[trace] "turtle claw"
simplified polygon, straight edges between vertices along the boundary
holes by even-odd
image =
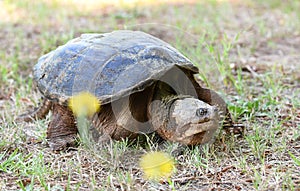
[[[78,145],[78,141],[77,136],[76,134],[72,134],[68,135],[52,138],[48,140],[48,144],[50,148],[54,151],[63,151],[70,147],[74,147]]]

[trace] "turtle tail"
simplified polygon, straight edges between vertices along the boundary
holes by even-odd
[[[32,121],[35,119],[44,119],[49,112],[50,109],[52,105],[52,103],[51,101],[47,99],[43,99],[43,100],[39,105],[38,107],[34,108],[34,110],[23,114],[19,115],[16,120],[19,121],[31,122]]]

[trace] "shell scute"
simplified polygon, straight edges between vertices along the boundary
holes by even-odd
[[[118,97],[128,95],[137,91],[142,91],[151,80],[158,79],[166,72],[176,65],[192,71],[196,73],[198,71],[189,60],[168,44],[148,34],[137,31],[114,31],[114,32],[102,34],[84,34],[79,37],[72,40],[62,46],[40,58],[34,69],[34,78],[37,83],[39,89],[44,96],[52,99],[56,99],[63,103],[73,95],[83,91],[93,93],[104,104],[117,99]]]

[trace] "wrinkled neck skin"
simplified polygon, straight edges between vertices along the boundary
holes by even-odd
[[[150,104],[148,109],[149,111],[150,116],[149,118],[152,124],[152,126],[156,128],[155,130],[157,130],[165,127],[170,129],[173,126],[175,126],[174,121],[171,120],[172,111],[174,108],[175,102],[180,99],[183,99],[191,96],[182,96],[182,97],[175,95],[171,95],[173,96],[168,96],[163,99],[159,100],[153,100]]]
[[[204,102],[198,99],[192,98],[191,96],[179,95],[171,95],[164,98],[160,100],[154,100],[149,106],[149,113],[151,122],[153,127],[157,128],[156,130],[161,137],[170,141],[174,142],[178,142],[182,143],[186,145],[192,145],[203,144],[208,142],[212,139],[214,132],[218,129],[219,125],[218,111],[215,106],[211,106]]]

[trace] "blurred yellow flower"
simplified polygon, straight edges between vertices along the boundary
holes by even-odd
[[[95,96],[88,92],[82,92],[82,93],[75,95],[70,98],[68,103],[69,107],[77,117],[86,116],[92,116],[92,115],[100,110],[100,102]]]
[[[142,157],[140,161],[140,166],[144,172],[146,178],[149,179],[154,180],[158,180],[162,178],[167,178],[171,176],[175,169],[175,167],[174,160],[168,154],[161,152],[150,152],[152,153],[148,153],[143,156]]]

